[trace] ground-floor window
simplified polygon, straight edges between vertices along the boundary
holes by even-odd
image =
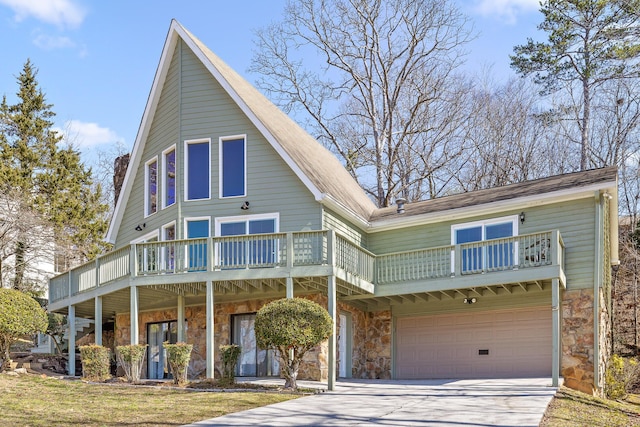
[[[169,321],[167,322],[151,323],[147,324],[147,344],[148,342],[147,374],[149,379],[157,379],[172,378],[167,361],[166,352],[163,346],[163,342],[168,342],[172,344],[177,342],[177,321]]]
[[[261,349],[257,347],[254,327],[255,319],[255,314],[241,314],[232,316],[232,343],[241,346],[241,351],[236,370],[236,376],[279,376],[280,370],[279,355],[277,351]]]

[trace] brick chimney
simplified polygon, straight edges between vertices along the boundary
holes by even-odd
[[[114,186],[114,207],[116,203],[117,205],[118,198],[123,184],[130,159],[130,154],[126,154],[119,156],[115,159],[114,166],[113,184]]]

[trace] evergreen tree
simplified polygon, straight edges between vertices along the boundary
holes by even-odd
[[[101,188],[93,182],[92,171],[82,163],[79,152],[64,143],[62,137],[53,130],[53,112],[37,82],[37,70],[28,59],[17,79],[19,86],[17,94],[18,102],[10,105],[4,96],[0,108],[0,184],[3,196],[11,198],[9,206],[20,206],[20,211],[28,211],[39,218],[41,226],[8,234],[13,241],[13,288],[23,290],[32,290],[34,285],[25,274],[38,259],[32,255],[34,251],[49,248],[47,256],[51,259],[55,255],[76,263],[92,258],[102,251],[104,244],[101,240],[106,230],[108,206],[101,203]],[[53,243],[42,240],[52,239]]]
[[[570,114],[580,132],[580,169],[584,170],[589,167],[592,102],[597,90],[605,83],[617,79],[637,77],[639,72],[640,44],[637,37],[640,32],[639,0],[546,0],[540,3],[544,19],[538,28],[548,34],[548,42],[536,42],[529,38],[526,44],[514,47],[515,55],[511,56],[511,65],[520,75],[534,75],[534,81],[542,86],[542,93],[549,94],[562,90],[566,92],[572,104],[563,110]]]

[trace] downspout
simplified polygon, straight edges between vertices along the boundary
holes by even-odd
[[[602,200],[599,190],[595,194],[595,221],[594,270],[594,283],[593,296],[594,300],[593,304],[594,310],[593,314],[594,318],[594,358],[593,362],[594,368],[594,387],[597,391],[600,387],[599,374],[600,376],[600,337],[599,328],[600,324],[599,319],[600,304],[599,303],[600,291],[602,284],[602,244],[603,240],[602,207]]]

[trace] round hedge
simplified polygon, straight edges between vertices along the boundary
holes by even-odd
[[[0,291],[0,335],[8,337],[18,338],[23,336],[45,331],[48,325],[48,318],[46,312],[34,298],[22,292],[12,289],[6,289],[2,288]]]
[[[301,350],[311,349],[329,337],[332,331],[333,322],[327,311],[316,303],[302,298],[279,299],[263,306],[257,313],[254,327],[258,346],[262,348],[274,348],[278,349],[294,347]]]

